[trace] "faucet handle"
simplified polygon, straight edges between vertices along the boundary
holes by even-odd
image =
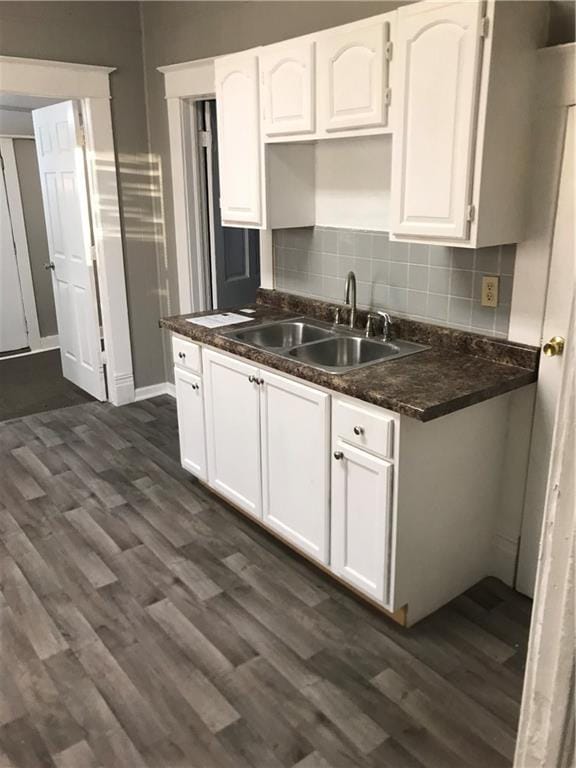
[[[336,307],[334,313],[334,325],[338,325],[341,324],[341,320],[342,308],[340,307]]]
[[[378,311],[377,314],[382,318],[383,330],[382,335],[384,340],[387,341],[391,335],[391,331],[393,323],[391,318],[388,312],[384,311]]]
[[[375,328],[374,324],[378,317],[378,316],[372,313],[368,313],[366,325],[365,335],[367,338],[375,336]]]

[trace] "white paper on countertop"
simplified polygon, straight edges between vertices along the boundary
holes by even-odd
[[[223,326],[246,322],[250,322],[253,318],[244,316],[234,313],[220,313],[218,314],[195,318],[187,318],[186,321],[192,324],[196,324],[208,328],[217,328]]]

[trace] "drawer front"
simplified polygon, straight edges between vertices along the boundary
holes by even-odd
[[[199,373],[201,372],[201,357],[200,346],[177,336],[172,337],[173,360],[175,364],[188,370]]]
[[[393,459],[394,447],[394,419],[383,412],[358,404],[333,398],[333,427],[334,435],[348,442],[371,452],[384,458]]]

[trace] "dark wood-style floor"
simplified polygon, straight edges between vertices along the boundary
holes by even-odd
[[[63,377],[59,349],[55,349],[42,352],[14,357],[0,358],[0,421],[13,418],[94,401],[92,397]]]
[[[0,536],[1,577],[0,766],[76,768],[327,768],[422,768],[495,768],[512,764],[531,603],[494,580],[486,581],[410,630],[404,630],[359,601],[196,484],[179,466],[175,404],[167,397],[119,408],[95,402],[0,424]]]

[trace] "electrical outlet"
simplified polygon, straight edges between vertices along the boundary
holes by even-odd
[[[499,285],[499,277],[495,276],[482,276],[482,286],[481,305],[487,307],[497,307],[498,303]]]

